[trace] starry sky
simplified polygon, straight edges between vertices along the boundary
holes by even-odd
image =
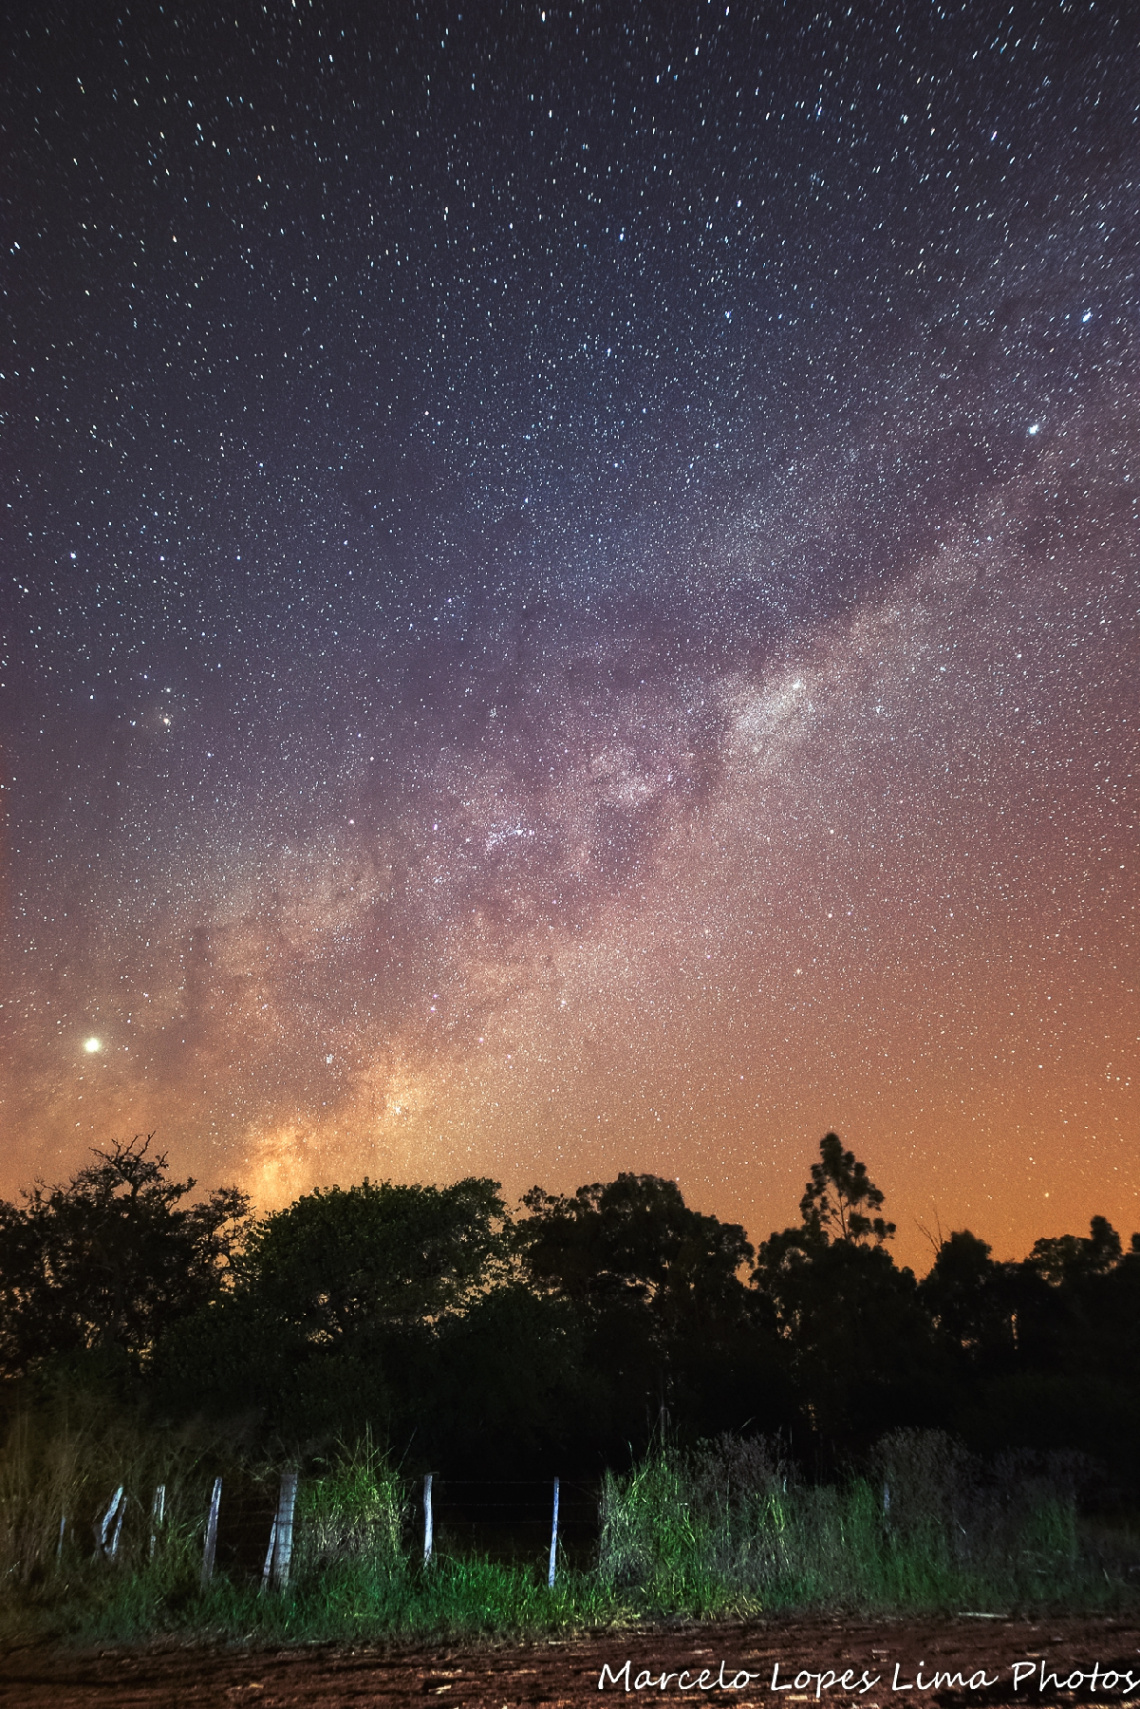
[[[95,1145],[153,1130],[177,1171],[244,1185],[266,1209],[322,1182],[494,1175],[512,1196],[645,1170],[677,1178],[691,1203],[765,1233],[791,1220],[821,1133],[835,1127],[886,1191],[901,1257],[925,1267],[928,1232],[969,1225],[1007,1257],[1104,1212],[1126,1233],[1138,1225],[1137,730],[1140,53],[1128,6],[1058,0],[1002,4],[595,3],[45,3],[9,12],[2,95],[3,169],[4,1097],[0,1192],[71,1173]]]

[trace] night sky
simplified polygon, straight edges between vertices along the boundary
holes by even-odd
[[[553,1191],[632,1169],[677,1177],[689,1201],[764,1234],[791,1220],[821,1134],[835,1127],[886,1191],[902,1257],[927,1262],[926,1229],[970,1226],[1006,1257],[1105,1212],[1125,1234],[1138,1225],[1137,786],[1140,56],[1132,7],[1077,3],[603,4],[53,3],[9,8],[3,71],[3,509],[6,1075],[0,1191],[71,1174],[99,1144],[153,1130],[177,1172],[245,1185],[264,1209],[326,1182],[494,1175],[512,1198],[537,1180]]]

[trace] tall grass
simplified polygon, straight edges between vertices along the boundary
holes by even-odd
[[[553,1591],[546,1586],[545,1553],[507,1565],[445,1551],[424,1567],[407,1487],[369,1435],[305,1470],[298,1498],[292,1580],[284,1591],[262,1589],[260,1567],[277,1480],[276,1468],[249,1465],[227,1444],[157,1433],[95,1406],[16,1417],[0,1450],[0,1577],[7,1635],[31,1630],[90,1641],[176,1630],[251,1640],[334,1639],[403,1634],[519,1633],[593,1627],[680,1614],[697,1617],[792,1608],[993,1610],[1058,1602],[1094,1607],[1126,1594],[1084,1547],[1072,1484],[1054,1468],[1010,1461],[986,1471],[939,1433],[900,1432],[885,1439],[860,1475],[826,1487],[804,1483],[765,1443],[726,1438],[687,1453],[662,1444],[624,1476],[606,1474],[601,1485],[597,1558],[588,1570],[561,1569]],[[210,1482],[221,1470],[232,1505],[244,1489],[253,1521],[244,1554],[234,1545],[210,1583],[202,1584],[202,1540]],[[114,1560],[99,1544],[99,1521],[119,1484],[125,1487],[125,1516]],[[153,1491],[163,1483],[167,1504],[161,1528],[152,1521]]]
[[[298,1537],[297,1566],[302,1576],[324,1576],[346,1565],[362,1566],[379,1578],[404,1571],[403,1539],[411,1509],[402,1483],[386,1454],[375,1446],[369,1430],[357,1443],[342,1447],[328,1471],[301,1484],[297,1514]]]
[[[183,1599],[184,1586],[201,1570],[201,1546],[209,1481],[221,1459],[218,1445],[144,1429],[128,1415],[96,1398],[81,1395],[31,1408],[16,1408],[0,1450],[0,1635],[46,1626],[52,1630],[99,1628],[105,1618],[116,1631],[144,1633],[164,1621],[166,1609]],[[155,1515],[155,1491],[163,1487],[163,1512]],[[122,1491],[110,1523],[104,1524],[113,1499]]]
[[[297,1575],[287,1596],[274,1598],[244,1596],[240,1605],[247,1628],[267,1635],[341,1639],[369,1633],[396,1634],[525,1632],[601,1623],[612,1616],[613,1604],[594,1574],[563,1572],[552,1593],[547,1585],[545,1559],[507,1565],[472,1556],[438,1555],[425,1567],[411,1532],[412,1503],[389,1459],[367,1435],[360,1443],[342,1448],[328,1469],[304,1483],[298,1505]]]
[[[599,1576],[646,1612],[681,1612],[697,1615],[802,1607],[872,1610],[939,1609],[996,1610],[1018,1604],[1069,1601],[1100,1604],[1110,1590],[1102,1563],[1082,1556],[1075,1490],[1063,1464],[1037,1466],[1008,1457],[989,1473],[940,1431],[899,1431],[882,1440],[865,1471],[838,1485],[803,1484],[763,1443],[724,1438],[692,1454],[660,1447],[623,1479],[608,1473],[603,1481]]]

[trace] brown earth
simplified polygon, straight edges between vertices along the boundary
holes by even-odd
[[[983,1705],[1023,1704],[1030,1709],[1085,1703],[1140,1709],[1140,1618],[1061,1616],[1031,1619],[935,1618],[888,1621],[824,1619],[676,1626],[526,1643],[423,1647],[322,1645],[270,1650],[166,1645],[87,1652],[12,1647],[0,1660],[0,1704],[29,1709],[235,1709],[383,1709],[435,1699],[456,1709],[519,1709],[526,1704],[565,1709],[609,1700],[732,1703],[740,1709],[775,1709],[819,1701],[833,1709],[982,1709]],[[1014,1693],[1014,1663],[1027,1664]]]

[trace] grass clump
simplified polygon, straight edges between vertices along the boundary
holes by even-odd
[[[297,1511],[298,1543],[296,1566],[301,1575],[326,1575],[332,1570],[348,1566],[361,1567],[380,1577],[402,1572],[406,1564],[403,1541],[410,1508],[401,1480],[386,1455],[374,1445],[370,1430],[356,1444],[344,1445],[327,1471],[300,1484]]]

